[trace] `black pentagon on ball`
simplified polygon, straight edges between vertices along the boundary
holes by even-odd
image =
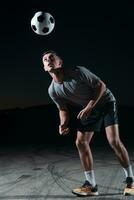
[[[49,19],[52,24],[54,23],[54,18],[53,17],[49,17],[51,18]]]
[[[43,33],[45,33],[49,32],[49,28],[48,27],[44,27],[42,30]]]
[[[37,29],[35,25],[32,25],[32,28],[35,32]]]
[[[41,15],[37,17],[38,22],[42,23],[44,21],[44,17],[45,16]]]

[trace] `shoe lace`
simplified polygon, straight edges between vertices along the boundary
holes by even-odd
[[[92,185],[86,180],[84,184],[83,183],[82,187],[90,187]]]

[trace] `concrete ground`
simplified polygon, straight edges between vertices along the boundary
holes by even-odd
[[[94,157],[94,163],[96,179],[99,189],[99,196],[95,197],[78,197],[72,194],[71,191],[74,187],[82,185],[85,179],[76,148],[67,146],[65,147],[47,147],[44,145],[36,147],[37,146],[25,147],[2,147],[0,150],[0,199],[11,200],[55,200],[53,199],[61,200],[65,199],[69,200],[74,199],[90,199],[94,200],[101,199],[105,199],[109,200],[116,199],[116,200],[127,199],[132,200],[134,197],[127,196],[123,196],[123,189],[125,185],[123,182],[124,180],[124,175],[123,171],[118,162],[111,149],[104,148],[92,149]],[[133,157],[134,155],[134,151],[130,149],[129,153],[132,165],[133,167],[134,163]]]

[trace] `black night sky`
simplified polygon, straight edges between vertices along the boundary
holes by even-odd
[[[6,3],[0,9],[1,21],[0,36],[0,51],[1,55],[0,64],[0,109],[5,109],[26,107],[46,104],[52,102],[48,96],[47,89],[52,79],[43,71],[42,60],[42,55],[45,50],[52,49],[58,52],[64,59],[64,65],[67,66],[82,65],[87,67],[101,78],[114,93],[120,105],[134,106],[134,75],[133,77],[134,60],[134,5],[128,5],[128,1],[119,3],[112,1],[102,2],[104,1],[59,1],[57,0],[53,1],[43,0],[36,3],[33,1],[22,1]],[[47,36],[39,36],[33,32],[30,25],[30,21],[36,11],[42,11],[49,12],[54,16],[56,23],[55,28],[51,34]]]

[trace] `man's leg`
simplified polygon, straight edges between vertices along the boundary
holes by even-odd
[[[93,132],[89,132],[83,133],[79,131],[77,132],[76,145],[78,150],[81,163],[85,171],[93,170],[93,159],[90,147],[89,145],[91,140],[94,133]]]
[[[73,189],[73,193],[81,196],[98,195],[98,192],[97,187],[95,181],[93,166],[93,159],[91,151],[89,144],[91,140],[94,133],[92,132],[87,132],[83,133],[79,131],[77,133],[76,144],[79,154],[80,160],[84,170],[85,170],[85,174],[86,180],[82,187],[79,187],[75,189]]]
[[[130,162],[127,150],[126,149],[121,141],[119,135],[119,131],[117,123],[116,125],[112,125],[105,128],[106,132],[106,134],[108,141],[110,145],[114,151],[119,161],[122,166],[123,167],[125,168],[129,166],[130,164]]]
[[[118,159],[124,170],[126,177],[126,181],[128,182],[127,187],[128,185],[130,189],[131,187],[131,191],[129,193],[132,195],[134,195],[134,182],[133,184],[134,179],[132,169],[130,162],[129,156],[127,151],[125,147],[120,139],[119,135],[119,131],[118,124],[114,124],[116,125],[112,125],[105,128],[106,132],[106,134],[108,141],[110,145],[114,151]],[[127,186],[124,191],[124,195],[125,194],[127,190],[126,191]]]

